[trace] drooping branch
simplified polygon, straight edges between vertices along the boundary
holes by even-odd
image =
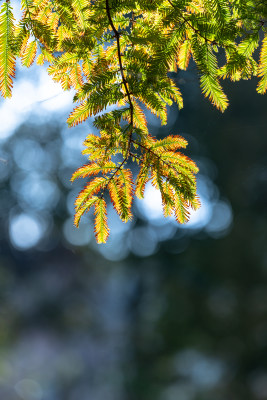
[[[72,180],[80,177],[89,179],[75,201],[75,223],[78,227],[80,219],[91,207],[95,207],[95,232],[98,243],[106,242],[108,231],[104,193],[108,192],[116,212],[125,223],[131,218],[131,204],[134,192],[137,197],[143,198],[146,184],[151,180],[153,185],[160,190],[165,216],[174,214],[179,223],[187,222],[190,210],[199,207],[196,191],[195,175],[198,171],[196,164],[179,151],[187,146],[186,140],[177,135],[170,135],[160,140],[152,137],[148,130],[147,123],[142,105],[160,118],[163,125],[167,123],[167,106],[175,102],[182,107],[182,94],[168,75],[169,69],[187,69],[191,55],[200,71],[200,84],[203,94],[222,112],[229,104],[219,80],[229,78],[233,80],[246,79],[257,74],[260,79],[257,91],[264,94],[267,90],[267,33],[262,41],[257,32],[266,24],[267,8],[256,0],[235,3],[235,16],[231,2],[221,0],[185,2],[189,7],[184,9],[185,1],[174,0],[162,1],[140,0],[136,2],[107,0],[93,1],[83,0],[59,0],[39,1],[22,0],[23,15],[17,26],[8,0],[0,6],[0,89],[4,97],[8,97],[11,93],[16,57],[28,59],[23,64],[28,67],[35,58],[37,44],[41,44],[41,53],[37,59],[37,65],[49,61],[48,74],[66,90],[75,89],[74,101],[79,103],[70,114],[68,121],[69,126],[74,126],[94,116],[94,125],[99,131],[98,135],[90,134],[86,137],[84,154],[88,156],[88,162],[73,173]],[[139,171],[133,183],[131,168],[126,164],[131,157],[137,162]],[[216,44],[226,51],[225,62],[221,61],[216,53]],[[256,60],[252,54],[260,46],[260,60]],[[109,112],[107,107],[116,105],[125,106]],[[35,35],[29,36],[29,28]]]
[[[126,92],[130,107],[130,123],[133,128],[133,104],[131,98],[131,96],[127,83],[124,73],[124,68],[122,62],[121,52],[120,41],[120,34],[121,34],[115,27],[111,16],[109,4],[109,0],[106,0],[106,7],[108,18],[116,39],[117,45],[117,51],[118,57],[121,76],[124,87]],[[129,141],[127,154],[129,151],[131,142],[132,128],[129,135]]]

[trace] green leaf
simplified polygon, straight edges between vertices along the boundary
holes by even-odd
[[[2,3],[0,14],[0,90],[4,98],[5,97],[11,97],[11,92],[13,85],[13,79],[15,75],[15,62],[16,58],[12,48],[12,41],[14,37],[14,18],[11,7],[9,1],[7,1]]]

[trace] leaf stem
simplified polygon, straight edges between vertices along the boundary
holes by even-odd
[[[131,111],[130,118],[130,123],[132,127],[133,125],[133,104],[131,98],[131,96],[127,83],[124,73],[124,69],[122,62],[121,54],[120,41],[120,37],[121,33],[115,27],[111,16],[109,4],[109,0],[106,0],[106,7],[108,18],[116,39],[117,45],[117,51],[119,63],[120,71],[122,79],[122,82],[125,88],[130,107],[130,113]],[[129,136],[128,148],[126,156],[126,158],[130,148],[132,133],[132,129]]]
[[[126,96],[128,99],[130,107],[130,124],[131,128],[130,130],[128,142],[125,156],[122,162],[118,166],[112,174],[107,180],[107,182],[102,190],[101,198],[103,198],[104,192],[109,183],[126,162],[130,153],[130,149],[132,141],[133,125],[133,104],[131,98],[131,94],[128,87],[124,72],[125,68],[123,67],[120,43],[120,37],[121,33],[117,30],[114,24],[111,16],[109,4],[109,0],[106,0],[106,9],[109,22],[114,33],[115,38],[117,43],[117,51],[119,63],[119,69],[122,79],[122,83],[124,87],[126,92]]]

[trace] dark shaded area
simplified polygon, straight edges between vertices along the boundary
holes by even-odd
[[[267,399],[267,187],[267,116],[266,112],[267,98],[255,94],[256,81],[224,85],[230,99],[230,108],[222,115],[205,101],[197,88],[194,71],[176,77],[185,94],[185,107],[179,114],[174,107],[172,114],[174,126],[161,128],[159,134],[180,133],[188,139],[190,155],[199,161],[202,176],[209,188],[209,198],[213,206],[209,223],[196,229],[173,228],[170,221],[165,225],[154,224],[136,208],[136,216],[129,229],[121,228],[111,245],[126,250],[120,261],[107,260],[99,253],[108,254],[108,246],[99,248],[90,237],[93,227],[86,225],[79,239],[71,230],[72,201],[79,189],[68,184],[72,172],[82,161],[79,151],[64,134],[64,125],[54,122],[49,125],[25,124],[16,134],[2,145],[0,171],[1,178],[0,237],[0,397],[6,400],[153,400],[262,400]],[[229,205],[233,220],[225,229],[217,230],[229,211],[224,204]],[[39,239],[30,237],[35,228]],[[83,236],[88,234],[88,240],[83,246]],[[28,242],[18,235],[28,235]],[[30,230],[23,231],[26,223]]]

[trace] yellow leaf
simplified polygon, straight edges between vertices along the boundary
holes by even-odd
[[[191,55],[191,49],[190,42],[187,38],[180,46],[178,51],[177,64],[180,69],[185,70],[187,69]]]
[[[258,84],[258,85],[257,89],[258,93],[263,94],[266,92],[267,88],[267,34],[265,34],[265,36],[263,40],[260,55],[260,59],[259,63],[258,76],[262,78]]]
[[[98,199],[98,197],[97,196],[93,196],[92,198],[88,200],[85,204],[76,211],[74,217],[74,224],[77,228],[79,225],[80,219],[81,217],[84,213],[89,211],[89,210],[94,204]]]
[[[96,194],[105,186],[106,182],[106,178],[102,177],[97,177],[92,180],[92,181],[88,183],[85,187],[79,194],[75,202],[75,207],[77,212],[81,206],[82,207],[88,200],[92,196]]]
[[[190,216],[188,203],[185,201],[181,193],[175,191],[174,196],[174,212],[177,223],[178,222],[182,224],[188,222]]]
[[[112,162],[108,162],[103,164],[100,164],[93,162],[92,163],[86,164],[75,171],[72,176],[71,181],[73,181],[78,178],[82,177],[83,178],[92,175],[96,175],[101,172],[109,173],[110,172],[116,168],[116,164]]]
[[[21,52],[21,59],[22,65],[27,66],[25,67],[30,67],[34,61],[34,60],[36,56],[37,49],[37,45],[36,41],[32,41],[28,43],[27,43],[25,47],[23,52]]]
[[[203,92],[205,96],[209,98],[213,105],[215,105],[220,111],[224,111],[227,107],[229,102],[227,97],[223,91],[221,86],[218,80],[213,77],[212,76],[203,74],[200,79],[200,84]]]
[[[67,120],[68,125],[71,127],[78,125],[80,123],[81,123],[87,119],[91,114],[90,110],[88,106],[87,100],[86,100],[83,102],[72,111],[68,119]]]
[[[135,193],[138,198],[144,198],[144,193],[145,187],[147,183],[149,180],[149,176],[150,170],[146,163],[144,162],[141,167],[136,179],[136,188]]]
[[[98,198],[98,199],[95,203],[95,233],[96,239],[98,243],[105,243],[108,237],[109,233],[109,229],[107,223],[106,203],[104,199],[102,198]]]

